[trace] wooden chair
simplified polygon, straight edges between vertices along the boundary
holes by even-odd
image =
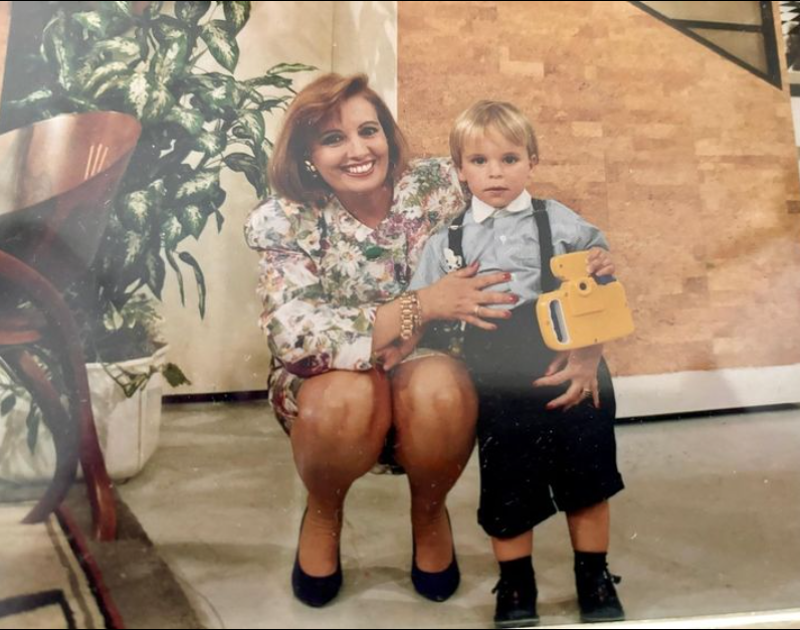
[[[111,484],[106,471],[93,418],[84,357],[75,321],[60,292],[87,272],[98,250],[110,213],[115,192],[142,131],[139,122],[129,115],[112,112],[92,112],[60,116],[0,135],[0,356],[16,380],[30,392],[53,436],[56,452],[56,471],[42,498],[25,518],[25,522],[39,522],[60,505],[73,482],[80,458],[92,510],[95,536],[102,541],[115,538],[116,516]],[[63,380],[63,389],[53,382],[50,370],[42,367],[53,356]],[[69,399],[66,409],[60,400],[63,394]]]

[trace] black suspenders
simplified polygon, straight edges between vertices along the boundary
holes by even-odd
[[[546,200],[533,198],[532,202],[534,211],[533,216],[538,229],[541,263],[542,285],[542,292],[549,292],[557,289],[561,285],[554,276],[550,267],[550,261],[554,254],[550,221],[546,208]],[[463,222],[466,211],[457,215],[448,229],[448,247],[455,255],[457,260],[464,262],[463,247]]]

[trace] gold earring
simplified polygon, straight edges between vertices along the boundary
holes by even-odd
[[[318,174],[317,170],[313,163],[308,159],[307,158],[304,162],[304,166],[306,170],[312,177],[316,177]]]

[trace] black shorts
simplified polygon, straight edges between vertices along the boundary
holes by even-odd
[[[532,382],[543,374],[556,354],[543,344],[531,305],[523,305],[515,310],[512,319],[498,323],[498,331],[483,331],[472,326],[465,332],[464,353],[479,395],[478,437],[481,479],[479,522],[490,537],[509,538],[522,534],[560,510],[570,512],[600,503],[623,489],[624,485],[616,465],[616,446],[614,434],[615,403],[613,388],[607,366],[602,361],[598,371],[601,405],[596,410],[591,397],[568,411],[546,409],[546,404],[566,391],[567,385],[534,389]]]

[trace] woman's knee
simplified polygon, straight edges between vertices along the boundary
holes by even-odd
[[[293,433],[298,430],[319,440],[340,443],[372,441],[381,443],[391,424],[389,385],[385,377],[375,372],[362,373],[337,371],[309,379],[302,385],[298,398],[298,417],[292,429]]]
[[[401,366],[393,382],[395,398],[408,413],[419,414],[433,413],[444,418],[452,417],[460,422],[473,422],[477,413],[477,397],[470,377],[462,363],[448,357],[430,357],[410,362]]]

